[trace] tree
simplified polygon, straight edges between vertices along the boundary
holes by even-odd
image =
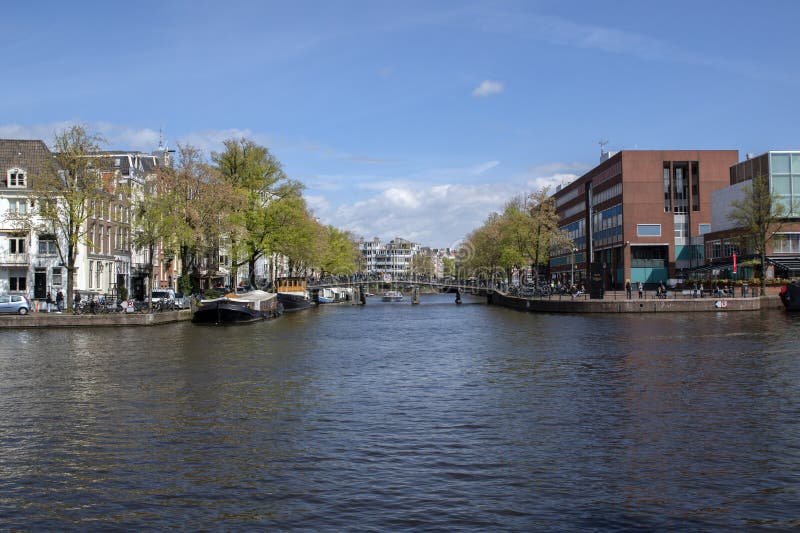
[[[224,140],[224,150],[219,153],[212,153],[212,158],[222,178],[234,190],[239,201],[231,213],[234,231],[230,232],[230,247],[234,280],[239,266],[247,264],[250,284],[255,287],[255,265],[257,260],[269,251],[270,237],[281,228],[275,225],[275,220],[271,213],[274,204],[297,194],[301,188],[299,184],[288,179],[283,170],[279,161],[265,148],[246,138]]]
[[[435,274],[435,266],[431,255],[426,253],[417,253],[412,257],[411,264],[411,273],[416,276],[420,276],[429,279]]]
[[[322,240],[322,248],[320,256],[319,265],[322,277],[326,273],[330,273],[334,275],[343,274],[351,274],[355,272],[358,249],[355,239],[349,232],[342,231],[330,225],[321,228]]]
[[[178,145],[178,157],[174,168],[161,168],[158,178],[157,192],[164,200],[166,222],[172,230],[168,238],[163,241],[164,249],[177,249],[180,256],[183,272],[190,273],[195,282],[195,289],[199,291],[200,263],[204,258],[212,258],[208,268],[216,264],[221,235],[229,234],[232,230],[231,213],[239,201],[236,191],[225,181],[221,179],[218,172],[204,161],[201,152],[191,145]]]
[[[549,187],[545,186],[538,191],[529,195],[526,199],[525,208],[530,219],[531,236],[526,253],[533,267],[535,279],[538,283],[538,268],[549,263],[551,249],[567,247],[571,248],[575,245],[566,233],[558,227],[559,217],[556,211],[555,200],[549,193]]]
[[[104,183],[97,156],[101,145],[106,142],[98,135],[88,132],[84,126],[74,125],[55,135],[53,146],[53,171],[36,177],[32,187],[41,231],[55,235],[59,256],[67,271],[66,295],[68,308],[72,308],[75,283],[76,264],[80,244],[88,244],[88,220],[91,208],[107,197],[114,184],[109,180]]]
[[[157,179],[144,184],[144,190],[135,192],[132,201],[132,216],[134,227],[132,242],[136,247],[148,249],[148,285],[147,294],[148,308],[152,308],[152,297],[154,274],[154,257],[157,247],[168,242],[173,234],[174,228],[169,216],[170,198],[163,186],[163,182]]]
[[[790,209],[781,200],[779,196],[771,192],[768,176],[759,176],[753,178],[750,183],[743,187],[743,194],[741,198],[732,202],[728,218],[741,232],[742,237],[753,251],[758,254],[761,273],[761,294],[765,294],[766,286],[766,254],[767,246],[782,227],[784,218]]]

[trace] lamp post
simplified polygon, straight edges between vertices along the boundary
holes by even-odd
[[[571,282],[570,286],[574,286],[574,277],[575,257],[575,253],[579,250],[573,246],[572,250],[571,259]]]

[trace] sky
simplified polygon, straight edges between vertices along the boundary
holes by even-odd
[[[796,31],[800,3],[791,1],[613,1],[336,1],[160,1],[152,2],[15,2],[3,7],[6,31],[0,34],[0,66],[5,77],[0,92],[0,138],[52,140],[55,133],[76,122],[108,139],[108,149],[153,151],[161,134],[170,148],[190,144],[209,152],[219,150],[224,139],[246,137],[269,148],[291,178],[305,183],[305,196],[318,219],[368,239],[402,237],[432,247],[454,246],[513,197],[570,181],[599,163],[600,140],[607,140],[606,149],[737,149],[741,154],[800,148],[797,126],[800,77]]]

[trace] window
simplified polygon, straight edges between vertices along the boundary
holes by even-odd
[[[12,274],[9,278],[9,291],[27,291],[27,280],[26,276],[22,275],[14,275]]]
[[[22,188],[26,187],[26,176],[23,170],[19,169],[11,169],[8,173],[8,188]]]
[[[794,253],[792,254],[800,253],[800,234],[796,233],[787,233],[783,234],[776,234],[773,239],[773,252],[776,253]]]
[[[661,224],[637,224],[637,236],[642,237],[661,237]]]
[[[688,163],[682,162],[673,164],[673,181],[674,213],[688,213],[689,189],[689,184]]]
[[[52,284],[58,286],[62,285],[62,271],[61,267],[53,267],[52,269],[51,276]]]
[[[9,213],[22,214],[26,214],[27,212],[28,201],[25,199],[9,199]]]
[[[707,223],[702,223],[698,224],[698,235],[701,236],[711,232],[711,225]]]
[[[43,236],[39,238],[38,249],[38,255],[58,255],[58,250],[56,241],[50,236]]]
[[[685,222],[675,222],[674,225],[674,236],[676,239],[688,237],[689,224]]]
[[[26,241],[25,237],[13,237],[9,239],[9,253],[14,254],[22,254],[26,252]]]
[[[691,162],[691,170],[692,192],[692,211],[699,211],[700,209],[699,177],[699,169],[698,162]]]
[[[671,199],[670,174],[670,162],[663,162],[663,180],[664,202],[664,212],[671,212],[672,208]]]

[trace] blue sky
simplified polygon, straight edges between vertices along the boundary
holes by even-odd
[[[600,140],[609,139],[608,149],[739,149],[741,158],[747,152],[800,148],[796,128],[800,82],[795,24],[800,18],[800,2],[576,2],[498,1],[476,2],[353,1],[319,2],[89,2],[13,3],[4,7],[7,30],[0,35],[0,65],[5,76],[0,101],[0,138],[52,138],[55,130],[80,122],[109,139],[109,148],[154,150],[160,128],[170,146],[187,142],[208,151],[218,149],[223,138],[246,136],[270,148],[290,176],[305,183],[307,197],[319,219],[368,238],[402,236],[430,246],[452,246],[513,196],[570,179],[597,164]]]

